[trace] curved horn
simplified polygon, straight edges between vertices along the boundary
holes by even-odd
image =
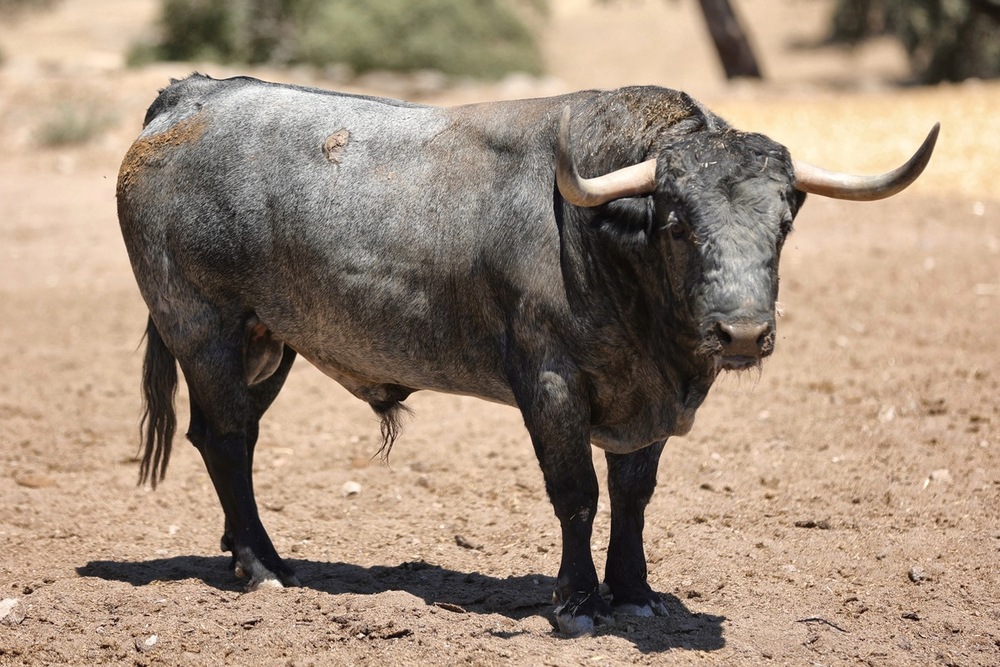
[[[560,123],[558,142],[556,177],[559,192],[566,201],[581,207],[595,207],[616,199],[651,193],[655,188],[656,159],[652,159],[638,164],[623,168],[595,178],[581,178],[570,152],[570,107],[566,106],[563,111]]]
[[[804,162],[793,160],[793,166],[795,177],[795,188],[801,191],[837,199],[860,201],[870,201],[889,197],[903,190],[918,178],[928,163],[934,148],[939,132],[940,123],[936,123],[916,153],[903,165],[893,170],[880,175],[866,176],[850,175],[826,170]]]

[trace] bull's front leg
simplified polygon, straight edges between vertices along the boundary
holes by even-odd
[[[591,553],[592,527],[598,499],[598,484],[592,461],[589,425],[589,410],[579,378],[553,371],[542,371],[530,395],[530,400],[521,402],[521,407],[543,474],[547,492],[561,526],[562,540],[562,557],[554,595],[556,619],[560,632],[572,636],[594,632],[595,626],[613,621],[610,605],[600,595],[600,587]]]
[[[643,544],[644,512],[655,488],[658,463],[665,442],[657,442],[650,446],[632,453],[623,455],[607,453],[609,494],[611,507],[611,533],[607,557],[605,581],[612,594],[612,603],[615,611],[642,616],[666,615],[667,611],[662,601],[647,583],[647,566]]]

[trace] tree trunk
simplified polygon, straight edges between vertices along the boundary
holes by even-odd
[[[728,0],[699,0],[709,31],[724,68],[727,79],[732,79],[740,77],[762,78],[761,72],[749,41],[737,17]]]

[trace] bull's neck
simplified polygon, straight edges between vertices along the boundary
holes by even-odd
[[[563,264],[574,312],[587,319],[594,330],[604,332],[603,337],[628,346],[638,360],[650,364],[664,381],[680,394],[684,393],[694,384],[703,385],[706,392],[714,377],[713,364],[696,353],[700,340],[697,323],[683,299],[670,286],[663,258],[641,235],[626,239],[602,228],[598,215],[577,210],[566,214],[574,223],[564,225]]]

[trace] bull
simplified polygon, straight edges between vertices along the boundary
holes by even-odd
[[[553,597],[559,631],[576,636],[613,620],[613,613],[665,615],[665,605],[649,585],[643,543],[644,512],[655,486],[658,461],[668,436],[685,434],[719,372],[757,367],[774,349],[779,257],[806,194],[867,201],[895,194],[916,179],[931,157],[938,126],[905,165],[883,175],[863,177],[835,173],[792,159],[785,147],[760,134],[740,132],[684,93],[650,86],[579,92],[558,97],[444,108],[265,82],[246,77],[218,80],[197,74],[166,87],[148,109],[142,131],[123,159],[117,185],[118,216],[128,255],[149,313],[143,371],[144,410],[140,483],[163,480],[176,427],[174,400],[180,366],[191,396],[188,438],[200,452],[224,511],[223,551],[232,551],[231,568],[253,588],[300,583],[276,551],[258,515],[251,477],[260,419],[281,389],[296,356],[301,355],[374,409],[381,419],[384,449],[391,448],[399,429],[402,403],[414,390],[432,390],[474,396],[520,409],[562,532],[562,556]],[[612,524],[602,589],[589,546],[599,492],[590,446],[605,450]]]

